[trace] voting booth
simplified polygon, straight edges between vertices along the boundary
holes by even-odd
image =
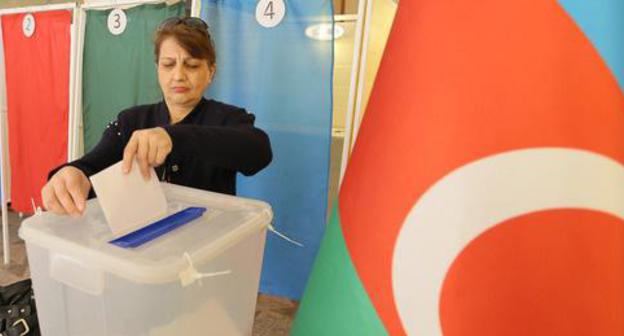
[[[24,221],[18,235],[25,240],[32,276],[42,334],[47,336],[104,335],[251,335],[266,233],[273,216],[270,206],[263,202],[162,183],[167,202],[167,214],[172,214],[188,207],[206,207],[202,216],[178,228],[135,248],[122,248],[110,243],[114,239],[97,199],[89,200],[83,217],[78,218],[40,213]]]

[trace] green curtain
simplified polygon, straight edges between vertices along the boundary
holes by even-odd
[[[89,10],[87,16],[83,62],[83,110],[84,144],[85,152],[93,148],[99,140],[105,127],[121,110],[136,105],[153,103],[163,99],[158,85],[152,45],[153,34],[159,23],[167,17],[180,16],[184,13],[184,4],[181,2],[174,5],[159,4],[153,5],[143,5],[125,10],[127,17],[127,29],[120,35],[114,36],[108,31],[107,20],[110,10]]]

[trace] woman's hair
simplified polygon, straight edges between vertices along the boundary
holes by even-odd
[[[202,20],[198,18],[192,17],[181,18],[177,17],[173,17],[163,21],[155,32],[154,39],[154,53],[157,64],[160,54],[160,48],[163,41],[169,37],[173,37],[181,47],[187,51],[192,57],[206,60],[209,66],[214,66],[216,63],[216,54],[214,44],[208,30],[208,25]]]

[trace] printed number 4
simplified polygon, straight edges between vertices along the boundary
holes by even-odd
[[[269,1],[266,8],[265,7],[264,15],[269,17],[272,20],[275,14],[273,6],[273,1]]]

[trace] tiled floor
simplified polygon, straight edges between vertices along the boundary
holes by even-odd
[[[273,296],[263,295],[259,295],[256,308],[253,336],[287,336],[298,305],[297,302],[287,299]],[[18,227],[20,220],[16,214],[10,213],[9,224],[10,222],[11,262],[10,267],[0,266],[0,286],[6,285],[29,277],[28,262],[26,256],[24,243],[17,235]],[[2,260],[2,252],[0,248],[0,260]]]
[[[253,332],[253,336],[286,336],[288,334],[298,306],[297,302],[283,298],[265,295],[259,295],[256,308],[255,320]]]

